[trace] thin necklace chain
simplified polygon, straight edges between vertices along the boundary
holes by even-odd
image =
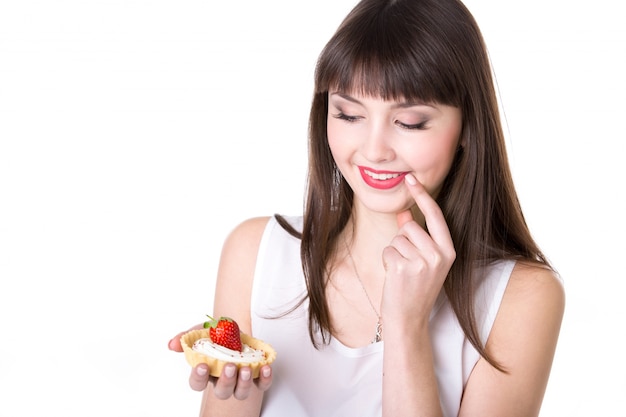
[[[357,269],[356,264],[351,254],[351,251],[346,243],[346,249],[349,257],[352,264],[355,275],[357,278],[370,305],[372,309],[377,317],[377,322],[376,327],[375,336],[371,343],[376,343],[382,341],[382,329],[381,316],[376,309],[362,281],[359,274]]]

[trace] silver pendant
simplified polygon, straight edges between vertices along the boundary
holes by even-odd
[[[381,341],[382,339],[382,324],[378,321],[376,327],[375,337],[374,340],[370,343],[376,343]]]

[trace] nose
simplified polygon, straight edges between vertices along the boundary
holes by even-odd
[[[390,134],[384,126],[372,126],[365,138],[361,147],[361,152],[368,161],[380,163],[391,160],[396,156],[390,140]]]

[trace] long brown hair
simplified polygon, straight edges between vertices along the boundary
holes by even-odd
[[[454,106],[461,109],[463,121],[460,147],[437,199],[450,229],[457,256],[444,284],[446,294],[467,338],[483,357],[500,370],[497,362],[487,355],[478,334],[473,307],[474,271],[495,260],[505,258],[530,260],[550,267],[531,236],[524,219],[510,173],[491,69],[484,41],[475,20],[463,4],[456,0],[362,0],[347,16],[320,54],[315,74],[315,87],[309,123],[309,168],[301,246],[301,255],[308,291],[310,337],[315,346],[328,341],[332,330],[325,287],[338,236],[349,220],[353,201],[353,192],[336,167],[329,148],[327,135],[328,91],[334,89],[388,99],[417,100]]]

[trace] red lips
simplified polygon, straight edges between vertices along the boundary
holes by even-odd
[[[359,166],[360,173],[365,183],[375,189],[385,190],[393,188],[402,183],[407,172],[387,171],[380,171],[365,167]]]

